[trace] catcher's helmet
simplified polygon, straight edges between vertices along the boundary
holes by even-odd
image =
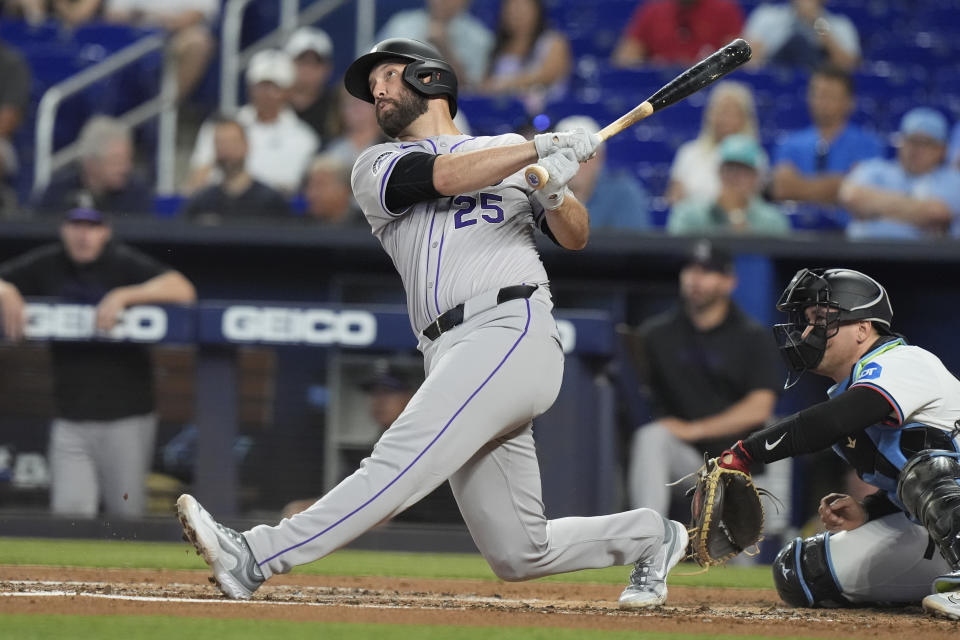
[[[881,334],[893,334],[890,328],[893,313],[891,304],[885,288],[872,278],[860,272],[848,269],[803,269],[797,272],[777,302],[777,309],[788,314],[788,322],[775,325],[773,329],[786,362],[794,371],[801,372],[816,367],[822,359],[827,340],[837,334],[840,324],[856,321],[871,321]],[[811,322],[805,311],[812,306],[823,307],[826,315],[822,320]],[[814,328],[803,335],[809,325]]]
[[[446,96],[451,116],[456,116],[458,83],[453,69],[442,57],[439,51],[432,45],[408,38],[393,38],[379,42],[367,53],[356,59],[347,69],[344,80],[347,91],[352,95],[362,100],[373,103],[374,99],[369,86],[369,74],[376,65],[394,58],[407,62],[402,79],[416,92],[426,97]],[[423,80],[429,77],[429,83]]]

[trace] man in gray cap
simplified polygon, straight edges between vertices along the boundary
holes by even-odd
[[[925,239],[960,232],[960,172],[946,164],[948,125],[946,118],[937,110],[926,107],[917,107],[907,112],[900,121],[898,156],[894,161],[879,158],[863,162],[855,168],[841,186],[839,194],[841,202],[851,213],[854,219],[847,227],[847,235],[851,238]]]

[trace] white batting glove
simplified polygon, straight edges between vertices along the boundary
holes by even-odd
[[[581,128],[565,132],[554,132],[534,135],[534,142],[539,158],[543,159],[558,150],[566,148],[575,151],[577,162],[585,162],[596,155],[597,148],[603,141],[598,133],[592,134]]]
[[[579,163],[573,150],[566,148],[557,151],[539,160],[539,165],[547,171],[549,176],[548,180],[542,189],[533,193],[544,209],[553,210],[559,208],[563,202],[566,190],[566,185],[579,170]]]

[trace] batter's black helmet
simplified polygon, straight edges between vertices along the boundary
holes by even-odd
[[[822,359],[827,340],[837,333],[841,324],[853,321],[871,321],[881,334],[892,334],[890,327],[893,314],[892,307],[886,291],[877,281],[860,272],[848,269],[801,269],[795,275],[777,302],[777,309],[788,314],[788,323],[774,325],[774,333],[780,346],[780,350],[787,363],[794,371],[801,372],[816,367]],[[805,332],[810,323],[804,311],[811,306],[825,307],[826,313],[825,321],[816,323],[811,331]]]
[[[404,81],[416,92],[427,97],[446,96],[451,116],[455,116],[458,108],[457,103],[458,82],[453,69],[442,57],[439,51],[431,45],[417,40],[404,38],[392,38],[380,42],[373,47],[370,52],[361,56],[350,65],[346,72],[344,81],[347,91],[352,95],[362,100],[373,103],[374,99],[369,86],[369,74],[376,65],[387,60],[398,59],[407,62],[403,75]]]

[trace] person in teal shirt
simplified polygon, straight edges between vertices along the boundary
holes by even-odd
[[[753,138],[740,134],[734,134],[724,139],[719,148],[721,189],[717,198],[711,201],[688,199],[678,202],[670,211],[667,222],[667,232],[673,234],[743,233],[762,235],[784,234],[790,231],[790,221],[779,208],[763,200],[759,194],[761,186],[759,168],[762,156],[760,146]]]

